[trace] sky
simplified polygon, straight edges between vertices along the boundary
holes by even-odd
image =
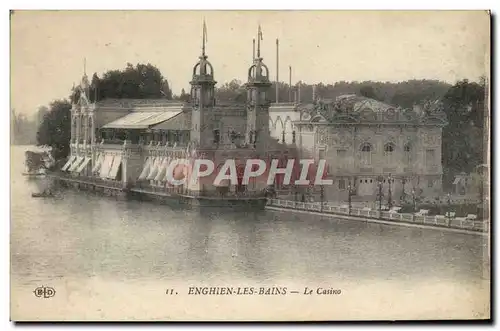
[[[252,39],[256,37],[259,23],[263,34],[261,54],[269,68],[272,81],[276,79],[276,38],[280,39],[279,60],[279,80],[288,82],[288,66],[292,65],[292,83],[298,82],[332,84],[338,81],[402,81],[410,79],[436,79],[453,83],[460,79],[478,80],[481,75],[488,75],[490,34],[488,13],[481,11],[417,11],[411,12],[389,11],[143,11],[15,11],[11,18],[11,109],[33,116],[39,107],[48,104],[55,99],[68,97],[73,83],[78,83],[82,76],[86,58],[86,70],[89,77],[96,71],[99,75],[108,70],[123,69],[127,63],[150,63],[158,67],[169,82],[174,94],[179,94],[182,88],[188,90],[193,67],[201,52],[203,18],[207,27],[207,53],[219,85],[234,79],[245,81],[248,69],[252,61]]]

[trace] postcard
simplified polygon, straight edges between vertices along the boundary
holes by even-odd
[[[490,11],[11,11],[11,137],[10,313],[11,321],[338,321],[490,319]]]

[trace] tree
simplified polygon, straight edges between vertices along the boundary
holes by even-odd
[[[135,66],[128,62],[124,70],[111,70],[104,73],[100,79],[96,72],[93,75],[89,92],[89,97],[91,102],[98,101],[108,98],[119,98],[142,99],[161,98],[172,99],[171,91],[166,80],[162,75],[159,69],[150,63],[146,64],[138,64]],[[73,89],[70,98],[73,102],[79,98],[80,89]]]
[[[42,146],[46,145],[52,147],[52,154],[55,159],[58,160],[65,157],[69,154],[70,146],[69,147],[71,136],[71,103],[67,100],[56,100],[51,103],[49,107],[49,112],[44,117],[42,122],[39,127],[37,134],[37,145]]]
[[[172,90],[170,89],[169,84],[167,80],[164,80],[164,81],[161,93],[165,99],[171,100],[173,99]]]
[[[373,86],[367,85],[366,86],[362,86],[360,89],[360,94],[365,97],[368,98],[377,99],[377,97],[374,89]]]
[[[445,183],[449,184],[453,179],[456,174],[462,172],[471,173],[474,168],[480,164],[484,163],[483,156],[484,147],[483,144],[483,133],[485,105],[485,82],[477,83],[466,80],[461,80],[451,87],[443,98],[444,112],[447,114],[448,124],[443,130],[442,147],[442,158],[445,175]]]
[[[185,92],[184,87],[181,91],[181,95],[177,97],[176,95],[176,97],[179,101],[188,102],[190,99],[190,95]]]

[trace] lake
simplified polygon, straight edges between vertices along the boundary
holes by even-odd
[[[85,192],[61,191],[53,198],[32,198],[31,193],[39,190],[44,180],[30,180],[22,176],[25,146],[12,146],[11,155],[11,318],[15,320],[215,320],[236,319],[240,320],[379,319],[482,318],[489,316],[489,285],[488,242],[485,236],[450,233],[440,230],[409,228],[267,211],[241,212],[216,209],[193,210],[135,201],[122,201]],[[256,287],[288,287],[287,295],[187,295],[192,286]],[[304,287],[341,289],[341,295],[303,295]],[[56,290],[55,296],[47,299],[36,297],[32,291],[39,286],[50,286]],[[172,288],[177,295],[166,294]],[[300,294],[290,294],[295,289]]]

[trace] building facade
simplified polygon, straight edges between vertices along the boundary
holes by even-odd
[[[176,192],[195,195],[237,194],[262,195],[268,186],[265,178],[251,179],[247,186],[242,183],[244,169],[247,159],[270,159],[292,156],[287,146],[271,138],[269,128],[269,89],[271,85],[269,78],[269,70],[260,56],[260,42],[257,56],[249,68],[246,82],[247,104],[218,104],[215,97],[215,76],[213,67],[205,53],[205,44],[198,62],[194,65],[191,78],[191,97],[189,102],[183,103],[162,99],[154,100],[149,99],[135,100],[129,99],[105,100],[95,103],[89,101],[89,81],[85,72],[79,85],[80,97],[71,107],[71,155],[61,170],[75,177],[87,177],[106,182],[111,185],[159,190],[172,190]],[[219,171],[227,159],[235,159],[238,181],[235,186],[226,181],[217,186],[210,185],[215,177],[209,177],[204,181],[187,181],[186,185],[171,187],[165,174],[169,165],[182,159],[191,162],[197,158],[211,159]],[[189,169],[181,166],[173,171],[176,179],[190,176]]]
[[[397,201],[415,196],[433,197],[442,194],[441,136],[443,127],[447,124],[445,115],[438,102],[427,104],[425,108],[402,109],[371,99],[355,95],[343,95],[334,100],[320,100],[310,104],[272,105],[271,110],[270,124],[274,138],[286,142],[295,137],[299,151],[303,157],[311,157],[316,160],[326,159],[328,167],[328,177],[334,180],[333,186],[325,187],[325,200],[347,201],[349,192],[354,199],[369,201],[379,199],[381,191],[383,200]]]
[[[89,101],[89,81],[85,72],[79,86],[80,98],[74,102],[71,112],[71,156],[62,169],[74,176],[86,176],[128,187],[158,188],[211,195],[223,192],[231,193],[260,194],[267,188],[267,182],[258,179],[245,186],[241,182],[246,160],[254,158],[270,160],[276,157],[284,161],[291,158],[325,159],[327,163],[327,178],[333,180],[333,185],[306,188],[312,195],[321,190],[324,200],[346,201],[350,194],[354,199],[372,201],[382,196],[384,201],[419,196],[431,197],[442,193],[441,138],[446,119],[438,103],[429,104],[423,109],[403,109],[357,95],[343,95],[334,100],[320,100],[313,94],[313,104],[302,104],[298,98],[295,102],[273,104],[269,102],[270,85],[269,70],[260,55],[260,37],[257,54],[247,73],[247,103],[218,104],[215,95],[216,82],[213,66],[208,60],[203,42],[202,53],[191,74],[191,97],[189,102],[184,103],[162,99],[121,100],[105,100],[95,103]],[[186,186],[171,188],[167,182],[166,169],[174,160],[205,158],[213,160],[218,170],[227,159],[235,159],[237,163],[238,185],[231,185],[226,182],[219,187],[201,181]],[[302,191],[293,185],[283,186],[278,179],[274,186],[285,191]],[[189,176],[183,169],[178,176]]]

